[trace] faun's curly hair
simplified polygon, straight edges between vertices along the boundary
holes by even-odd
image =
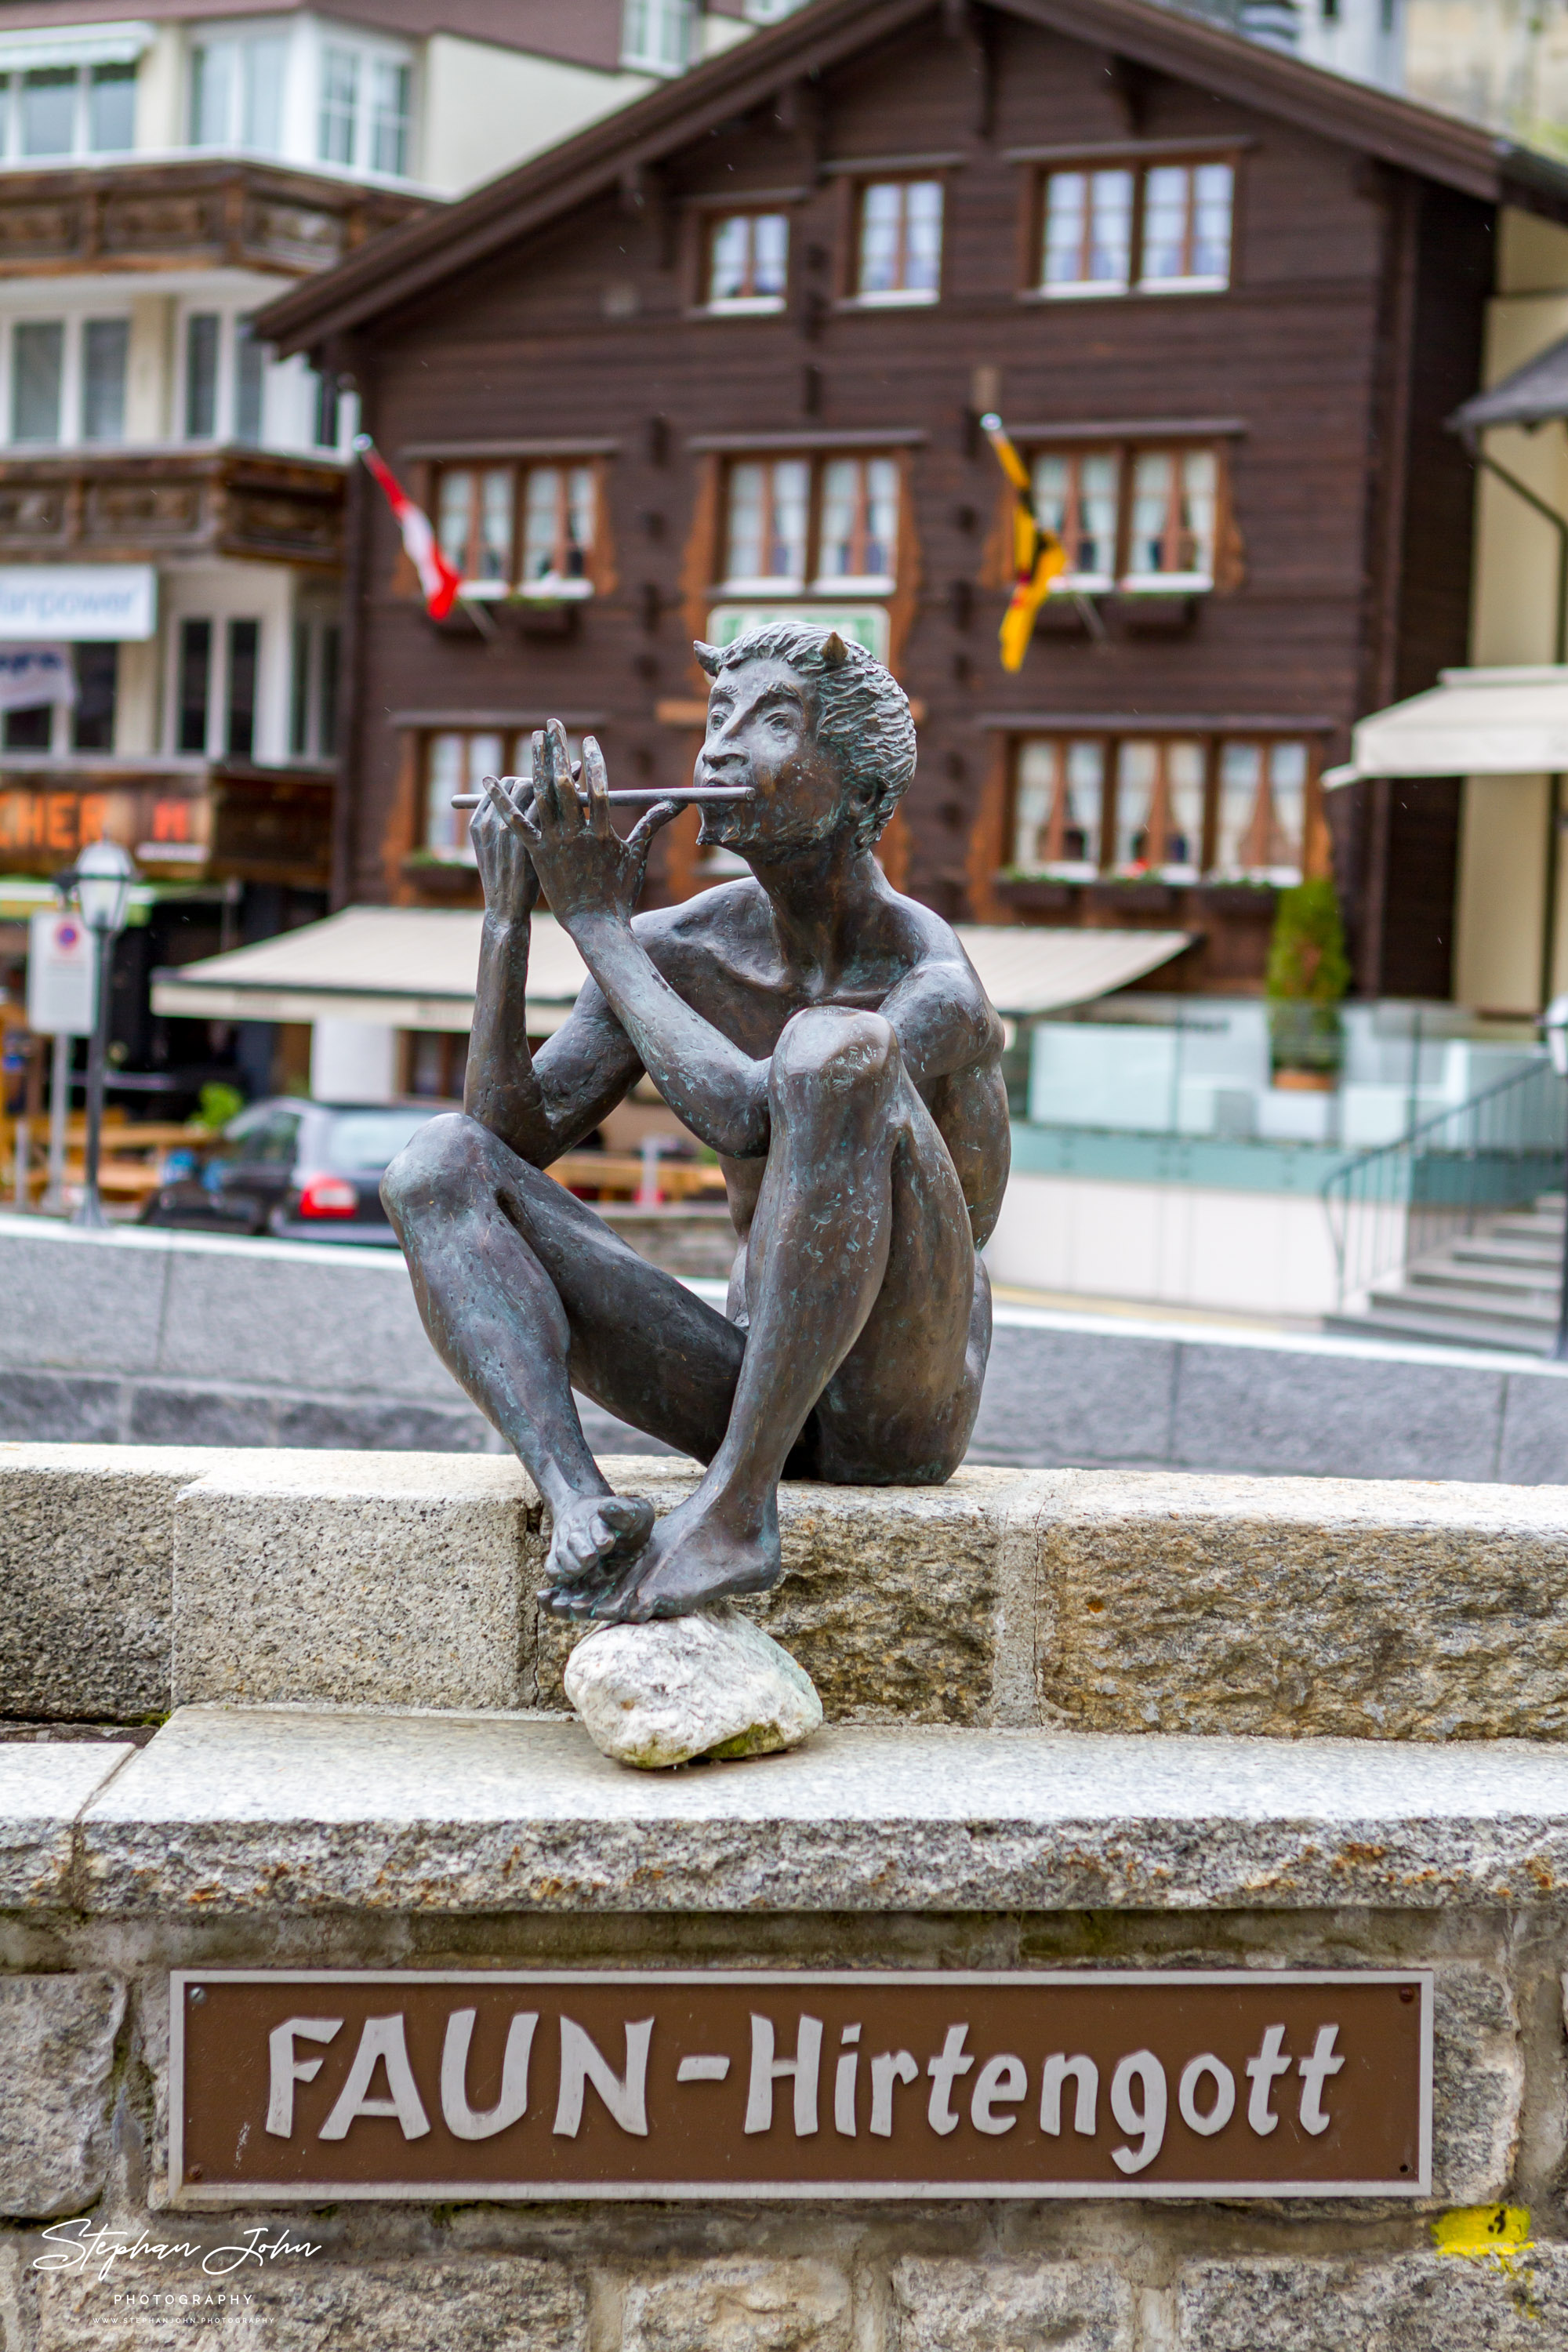
[[[916,772],[916,735],[908,698],[888,669],[860,646],[832,632],[800,622],[778,620],[753,629],[721,648],[700,643],[693,647],[700,665],[714,680],[730,668],[763,657],[784,661],[806,682],[814,702],[818,739],[843,780],[847,792],[862,805],[854,834],[858,845],[868,846],[879,837]]]

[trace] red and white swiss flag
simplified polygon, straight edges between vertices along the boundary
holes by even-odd
[[[354,443],[355,449],[385,496],[400,530],[404,547],[417,573],[428,614],[436,621],[446,618],[460,591],[461,578],[440,551],[432,524],[425,512],[407,494],[382,458],[369,436],[361,435]]]

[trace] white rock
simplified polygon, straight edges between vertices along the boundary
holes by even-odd
[[[784,1750],[805,1740],[823,1722],[823,1706],[809,1675],[781,1644],[726,1603],[711,1611],[654,1622],[609,1625],[592,1633],[574,1649],[563,1676],[566,1694],[601,1752],[617,1761],[644,1769],[672,1766],[699,1758],[734,1759]]]

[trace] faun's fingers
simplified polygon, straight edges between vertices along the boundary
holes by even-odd
[[[584,830],[583,814],[573,782],[573,765],[563,727],[560,719],[552,719],[548,723],[547,735],[551,749],[550,763],[556,814],[563,834],[576,834]]]
[[[488,805],[509,830],[526,838],[523,811],[517,806],[507,793],[500,779],[487,775],[481,781],[481,788],[486,795]]]
[[[636,824],[626,839],[626,847],[634,851],[645,846],[658,830],[672,820],[679,812],[680,803],[673,800],[657,802]]]
[[[600,747],[595,738],[589,736],[584,740],[582,770],[586,787],[591,827],[595,837],[600,840],[607,840],[612,834],[606,767]]]
[[[533,730],[531,743],[531,758],[533,810],[548,817],[554,810],[551,747],[544,730]]]

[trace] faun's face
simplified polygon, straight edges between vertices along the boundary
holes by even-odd
[[[848,814],[843,781],[818,740],[812,697],[806,684],[787,663],[775,658],[758,658],[722,671],[710,691],[706,736],[693,772],[695,784],[743,786],[752,796],[745,802],[710,804],[703,809],[700,840],[767,857],[784,850],[814,845],[835,833]]]

